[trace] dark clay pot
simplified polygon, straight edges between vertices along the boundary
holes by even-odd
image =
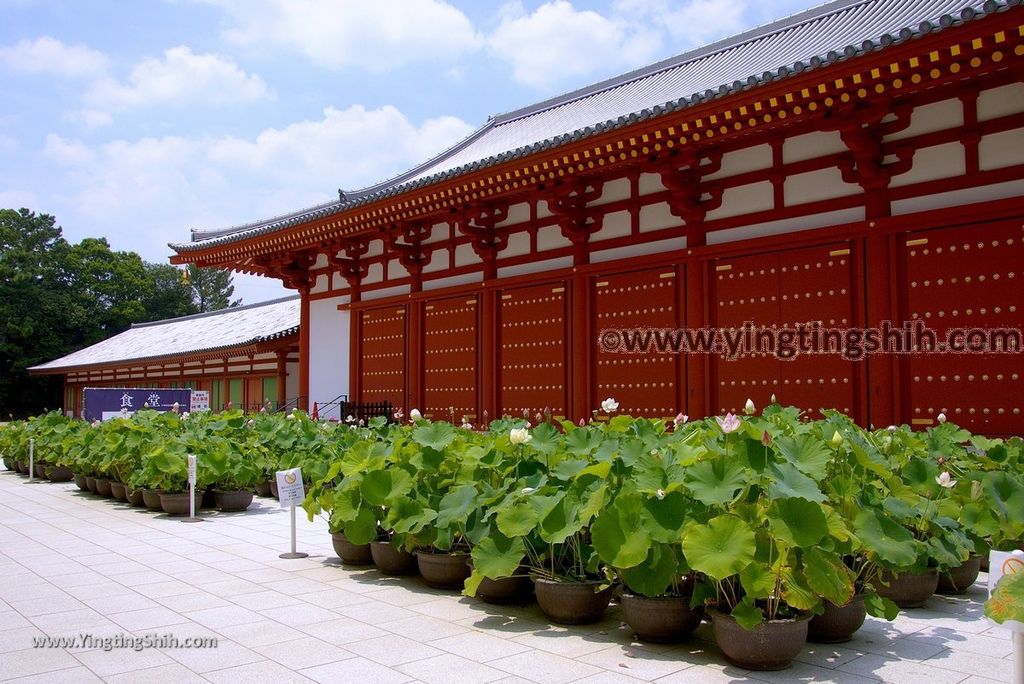
[[[370,544],[354,544],[348,541],[343,533],[339,532],[337,533],[331,533],[333,548],[343,564],[346,565],[361,566],[372,565],[374,561],[371,552]]]
[[[161,504],[160,497],[160,493],[158,490],[144,489],[142,493],[144,504],[147,509],[155,512],[163,510]]]
[[[197,501],[197,509],[211,509],[217,507],[215,496],[215,490],[212,488],[208,488],[203,490]]]
[[[641,641],[657,643],[672,643],[684,640],[700,625],[704,615],[704,610],[702,606],[690,608],[691,596],[646,597],[623,591],[620,601],[625,620]]]
[[[75,474],[74,479],[76,486],[82,491],[89,491],[86,481],[86,477],[82,475]]]
[[[939,574],[937,593],[948,595],[957,595],[965,593],[975,582],[980,574],[982,556],[972,555],[969,559],[957,567]]]
[[[463,589],[464,581],[470,576],[470,569],[467,560],[470,554],[464,553],[433,553],[429,551],[417,551],[415,554],[419,571],[425,582],[431,587],[441,589]]]
[[[167,514],[171,516],[178,516],[189,515],[190,511],[190,493],[160,493],[161,508]]]
[[[484,578],[477,589],[476,596],[487,603],[501,605],[519,605],[532,602],[534,597],[534,584],[532,579],[525,568],[521,568],[514,576],[497,579]]]
[[[534,576],[534,581],[538,604],[551,621],[562,624],[588,624],[600,620],[611,599],[613,590],[610,586],[600,591],[595,591],[602,582],[598,581],[580,582],[561,582]]]
[[[807,640],[808,626],[811,615],[806,615],[790,619],[764,621],[749,631],[744,629],[730,616],[713,609],[709,611],[712,618],[712,626],[716,642],[728,660],[742,668],[761,671],[785,669],[790,666],[793,660],[801,651]]]
[[[53,482],[66,482],[71,481],[74,477],[73,472],[68,468],[64,466],[48,466],[46,473],[47,477]]]
[[[279,500],[279,493],[276,478],[269,481],[270,492],[274,499]]]
[[[97,487],[96,478],[92,476],[86,476],[85,479],[88,491],[94,494],[98,493]]]
[[[382,574],[392,576],[412,575],[418,572],[417,560],[415,555],[397,547],[389,541],[378,541],[370,542],[370,549],[373,562]]]
[[[36,463],[34,466],[34,474],[36,478],[43,479],[47,479],[45,474],[46,464],[40,463]]]
[[[117,500],[122,501],[127,501],[126,489],[124,484],[116,481],[111,481],[110,486],[112,497]]]
[[[824,612],[820,615],[815,615],[811,618],[808,628],[808,641],[819,643],[837,643],[849,641],[853,635],[864,623],[866,616],[866,609],[862,594],[856,594],[849,603],[840,607],[828,601],[824,601]]]
[[[96,492],[101,496],[109,498],[112,497],[111,484],[111,480],[104,478],[95,478],[96,486]]]
[[[267,497],[271,495],[271,485],[269,480],[256,483],[254,487],[256,495],[263,497]]]
[[[903,572],[897,573],[883,572],[880,577],[880,583],[876,586],[877,594],[890,599],[901,608],[915,608],[922,607],[928,598],[936,591],[939,580],[939,572],[935,569],[931,569],[923,573]],[[888,582],[888,586],[883,585]]]
[[[253,492],[246,490],[223,490],[215,489],[213,492],[214,501],[217,508],[223,512],[236,512],[245,511],[251,504],[254,497]]]
[[[132,507],[144,507],[144,497],[142,488],[133,490],[125,486],[126,500]]]

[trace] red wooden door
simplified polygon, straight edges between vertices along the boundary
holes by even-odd
[[[405,406],[406,379],[406,307],[393,305],[379,309],[361,311],[361,383],[362,401],[367,402],[381,402],[390,401],[396,409]]]
[[[424,415],[458,423],[465,417],[476,423],[478,408],[478,301],[476,296],[461,296],[433,301],[423,306],[424,356],[423,361]]]

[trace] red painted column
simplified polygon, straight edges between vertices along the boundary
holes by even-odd
[[[275,399],[278,408],[286,402],[287,377],[287,362],[288,348],[278,349],[276,353],[277,361],[277,395]],[[263,401],[266,401],[266,396]]]
[[[709,367],[712,359],[709,354],[688,354],[684,360],[684,374],[679,378],[681,402],[679,410],[695,418],[707,416],[712,409]],[[686,276],[680,281],[684,284],[683,299],[686,308],[680,319],[684,326],[691,329],[702,328],[709,324],[706,313],[706,307],[713,305],[708,300],[710,289],[706,287],[706,270],[709,262],[699,261],[690,261],[679,271]]]
[[[481,412],[476,422],[487,422],[499,417],[498,394],[497,387],[498,379],[499,337],[497,307],[498,290],[486,288],[480,292],[480,345],[478,357],[480,361],[479,380],[479,408]]]
[[[570,320],[570,341],[568,361],[568,371],[571,382],[569,389],[570,401],[570,419],[576,421],[590,416],[593,408],[593,386],[594,370],[592,360],[596,341],[592,323],[594,319],[593,302],[589,279],[586,275],[575,274],[569,282]],[[598,403],[604,398],[597,398]]]
[[[309,288],[300,288],[300,314],[299,349],[299,385],[298,389],[299,397],[298,407],[304,411],[309,411],[309,380],[310,368],[309,364],[310,348],[310,311]]]
[[[406,414],[414,407],[425,413],[423,385],[423,319],[424,309],[422,300],[412,300],[406,308],[406,348],[405,352],[406,364]],[[451,420],[446,411],[444,415],[435,415],[434,420]]]
[[[884,321],[891,321],[898,326],[901,322],[896,320],[898,310],[895,304],[896,280],[894,250],[895,236],[891,234],[868,233],[865,243],[866,322],[868,326],[878,326]],[[899,360],[893,354],[875,353],[867,357],[867,399],[868,407],[867,424],[882,427],[899,422]],[[869,221],[869,228],[874,227],[876,221]]]

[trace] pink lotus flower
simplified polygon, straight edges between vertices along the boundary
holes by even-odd
[[[761,441],[764,446],[770,446],[772,439],[770,434],[766,430],[762,436]]]
[[[741,425],[741,419],[730,411],[724,417],[716,416],[716,420],[724,434],[729,434],[739,429]]]
[[[940,486],[948,489],[954,487],[957,483],[957,481],[951,478],[950,472],[942,472],[940,475],[936,476],[935,480]]]
[[[677,414],[674,420],[674,424],[677,429],[688,421],[688,416],[681,412]]]

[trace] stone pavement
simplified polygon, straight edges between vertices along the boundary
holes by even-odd
[[[907,611],[893,624],[871,619],[852,642],[836,646],[808,645],[793,668],[776,673],[751,673],[725,664],[704,624],[692,641],[672,647],[636,644],[614,604],[602,624],[569,628],[550,626],[536,607],[498,607],[428,588],[415,578],[387,579],[375,571],[339,568],[324,521],[299,522],[299,548],[311,554],[306,560],[280,560],[277,554],[288,550],[288,515],[266,498],[245,514],[207,514],[207,522],[191,525],[78,492],[74,484],[32,483],[7,471],[0,471],[0,680],[24,682],[289,682],[296,681],[409,682],[626,682],[831,681],[849,683],[874,681],[942,683],[1008,681],[1011,649],[1009,635],[982,618],[983,584],[959,599],[932,598],[925,609]],[[96,638],[146,634],[217,638],[217,649],[103,649],[80,644],[67,648],[33,648],[33,637],[86,635]]]

